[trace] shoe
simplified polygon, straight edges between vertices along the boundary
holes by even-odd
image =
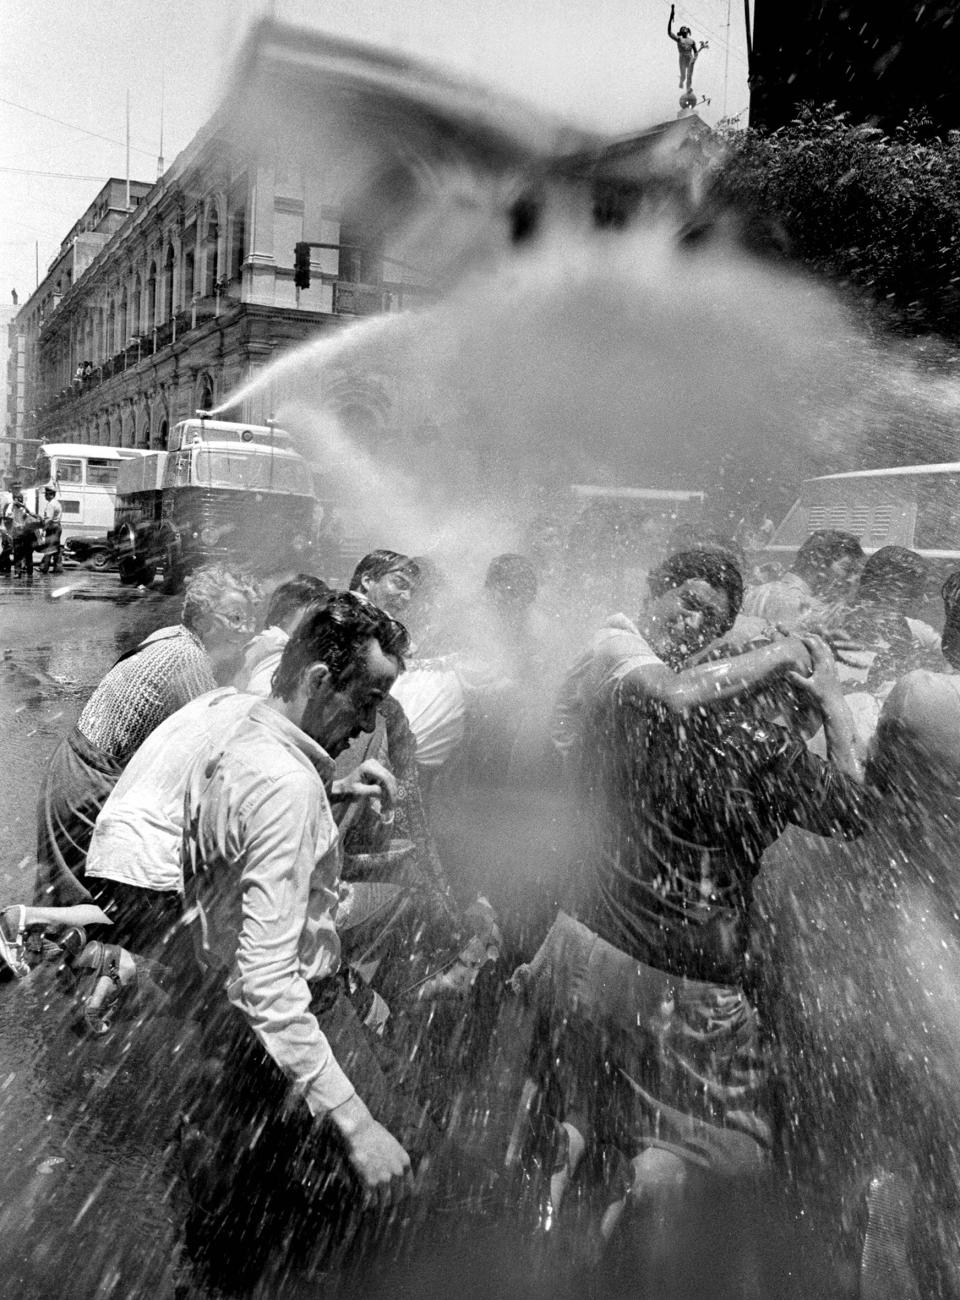
[[[10,971],[15,978],[22,978],[28,974],[31,968],[26,958],[26,937],[25,918],[26,910],[23,905],[13,905],[0,912],[0,970]]]
[[[72,963],[72,971],[76,978],[75,994],[77,1003],[77,1028],[99,1038],[109,1032],[122,991],[136,983],[137,970],[133,955],[119,945],[90,941]]]

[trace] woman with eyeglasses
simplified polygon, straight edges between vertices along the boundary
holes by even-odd
[[[38,804],[38,870],[33,900],[40,905],[71,905],[92,901],[84,882],[84,863],[97,816],[128,760],[154,728],[189,701],[217,687],[218,678],[228,680],[244,646],[255,631],[258,594],[252,583],[220,566],[210,566],[194,572],[186,587],[180,624],[159,629],[110,669],[85,705],[75,726],[54,752],[41,786]]]

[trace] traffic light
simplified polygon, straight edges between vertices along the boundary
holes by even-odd
[[[295,272],[294,277],[295,286],[299,289],[309,289],[311,281],[311,247],[309,242],[301,241],[296,243],[295,248],[294,268]]]

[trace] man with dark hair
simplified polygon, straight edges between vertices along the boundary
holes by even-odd
[[[838,530],[816,530],[801,545],[790,569],[781,579],[755,587],[746,594],[742,612],[749,617],[764,619],[769,624],[791,628],[802,625],[812,627],[821,625],[828,616],[830,604],[842,600],[859,574],[864,558],[859,540],[852,534]]]
[[[307,616],[285,647],[270,699],[256,702],[228,733],[200,746],[189,769],[184,807],[183,865],[187,915],[207,981],[199,1012],[209,1067],[182,1131],[182,1155],[193,1204],[187,1227],[187,1251],[215,1284],[255,1289],[277,1245],[289,1256],[346,1231],[364,1195],[392,1199],[410,1176],[409,1145],[419,1142],[419,1112],[408,1106],[365,1036],[338,974],[340,947],[335,921],[339,892],[338,834],[323,785],[332,777],[334,757],[358,734],[372,731],[377,712],[404,662],[406,630],[367,601],[343,592]]]
[[[844,650],[845,668],[842,675],[845,691],[873,697],[876,710],[895,681],[905,673],[920,667],[937,667],[940,661],[941,638],[931,626],[915,615],[924,610],[932,570],[929,562],[918,553],[899,546],[888,546],[879,549],[865,561],[854,596],[833,612],[828,629],[852,644]]]
[[[394,617],[401,617],[409,604],[413,590],[419,579],[419,570],[415,561],[406,555],[387,549],[378,549],[364,556],[357,565],[350,580],[349,589],[360,593]]]
[[[265,696],[270,693],[272,675],[279,664],[282,653],[291,635],[311,605],[330,595],[330,587],[321,579],[313,575],[301,573],[281,584],[275,589],[268,604],[262,631],[248,643],[244,650],[242,665],[234,681],[237,689],[256,695]]]
[[[625,1152],[631,1165],[627,1203],[661,1214],[680,1194],[695,1167],[735,1179],[760,1173],[770,1142],[762,1107],[764,1074],[755,1015],[742,987],[752,887],[764,851],[792,820],[824,834],[860,831],[860,822],[847,803],[856,801],[860,773],[830,651],[818,638],[782,638],[741,654],[689,664],[690,657],[733,626],[742,587],[739,571],[721,552],[690,551],[671,556],[649,577],[650,593],[639,630],[620,615],[577,666],[565,692],[560,738],[574,754],[574,774],[587,827],[577,920],[561,912],[531,965],[518,972],[519,987],[534,987],[548,1049],[541,1067],[546,1083],[562,1098],[558,1156],[551,1191],[554,1214],[589,1139]],[[833,764],[809,755],[800,734],[773,721],[783,702],[769,690],[779,681],[806,696],[823,717]],[[651,1227],[648,1263],[659,1279],[667,1241]]]

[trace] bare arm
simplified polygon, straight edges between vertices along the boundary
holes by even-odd
[[[723,702],[757,687],[773,678],[809,668],[811,664],[810,652],[799,637],[787,637],[730,659],[689,667],[678,673],[661,664],[643,665],[626,674],[622,681],[621,692],[623,700],[654,701],[677,714]]]
[[[843,696],[833,653],[825,641],[813,635],[803,638],[812,659],[813,671],[808,677],[792,672],[789,676],[795,687],[815,705],[823,720],[828,758],[839,772],[862,785],[864,780],[863,768],[856,742],[856,733],[852,717]]]
[[[667,35],[672,40],[678,43],[678,38],[673,31],[673,24],[675,13],[675,8],[672,4],[668,22]]]

